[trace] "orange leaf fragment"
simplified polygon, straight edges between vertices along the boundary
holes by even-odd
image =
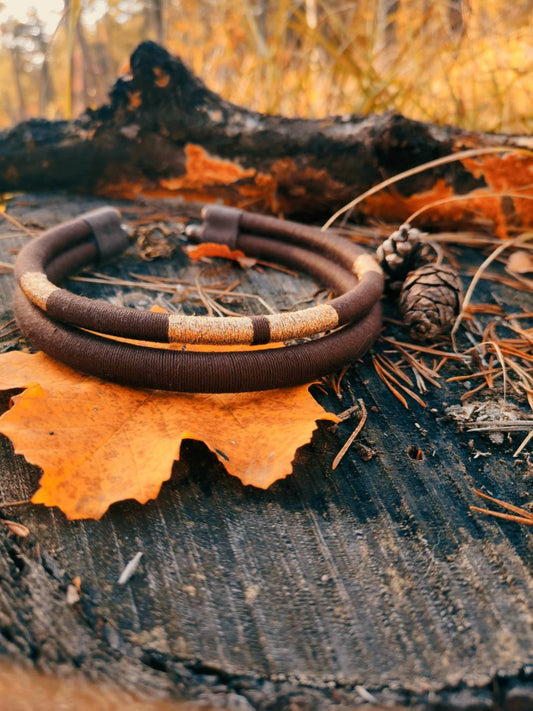
[[[186,249],[188,257],[192,260],[196,261],[204,257],[219,257],[232,260],[238,262],[242,268],[246,268],[253,267],[258,261],[252,257],[248,257],[240,250],[232,250],[225,244],[206,242]]]
[[[244,484],[266,489],[275,481],[290,475],[296,450],[309,441],[319,419],[338,421],[336,416],[323,410],[304,386],[257,393],[198,395],[134,389],[107,382],[76,372],[41,353],[31,354],[16,351],[0,355],[0,390],[26,388],[14,397],[12,407],[0,417],[0,432],[12,440],[16,451],[44,470],[39,487],[31,502],[60,507],[69,519],[100,518],[111,504],[119,500],[134,499],[142,504],[158,495],[162,482],[170,478],[173,462],[178,458],[182,440],[188,438],[202,440],[215,453],[230,474],[239,478]]]

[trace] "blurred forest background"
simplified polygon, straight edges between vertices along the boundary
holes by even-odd
[[[314,117],[337,113],[371,113],[394,109],[414,119],[459,125],[469,129],[531,134],[533,126],[533,0],[296,0],[59,0],[51,23],[50,10],[55,0],[34,0],[37,10],[18,8],[16,2],[0,4],[1,39],[0,56],[0,126],[7,126],[30,117],[65,118],[106,102],[107,93],[117,76],[128,71],[127,62],[132,49],[143,39],[154,39],[179,55],[213,89],[231,101],[259,111]]]

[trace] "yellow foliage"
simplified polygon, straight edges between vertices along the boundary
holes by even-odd
[[[400,0],[395,11],[387,13],[385,8],[395,4],[372,0],[361,0],[336,3],[331,0],[308,0],[304,3],[284,0],[262,2],[267,11],[262,14],[253,0],[211,2],[187,0],[167,4],[165,23],[169,50],[178,54],[213,89],[234,102],[259,111],[314,117],[337,113],[367,113],[393,110],[421,120],[452,124],[475,130],[530,133],[533,125],[531,107],[533,96],[533,53],[531,49],[531,11],[499,0],[440,1]],[[106,101],[106,93],[134,46],[143,39],[155,39],[156,30],[139,10],[127,17],[119,0],[108,0],[108,14],[93,26],[83,28],[86,48],[78,37],[74,55],[74,113],[80,112],[86,104],[97,105]],[[68,109],[64,90],[67,70],[65,33],[58,32],[49,52],[56,95],[50,115],[64,115]],[[27,112],[37,116],[39,83],[34,61],[31,77],[22,77]],[[5,91],[0,123],[5,125],[20,117],[14,81]],[[0,53],[0,65],[8,63],[8,42]],[[101,70],[104,64],[108,68],[104,77]]]

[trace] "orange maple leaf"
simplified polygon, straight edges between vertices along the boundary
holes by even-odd
[[[202,440],[216,454],[228,472],[244,484],[266,489],[275,481],[290,475],[296,450],[309,441],[319,419],[338,421],[336,416],[323,410],[304,386],[264,392],[231,394],[200,395],[133,389],[81,374],[40,353],[32,354],[16,351],[1,355],[0,390],[25,389],[13,398],[13,406],[0,417],[0,432],[12,440],[16,452],[43,469],[40,485],[31,502],[59,507],[69,519],[100,518],[111,504],[119,500],[134,499],[142,504],[158,495],[162,482],[170,478],[173,461],[178,459],[182,440],[188,438]]]

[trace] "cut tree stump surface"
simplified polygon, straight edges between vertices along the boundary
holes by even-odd
[[[369,416],[358,441],[376,454],[365,462],[353,447],[332,473],[332,460],[357,423],[350,419],[335,429],[322,422],[311,443],[298,452],[292,475],[265,491],[243,486],[226,473],[204,444],[187,440],[169,482],[164,483],[158,499],[142,506],[134,502],[115,503],[101,521],[68,522],[60,511],[32,505],[0,509],[1,516],[23,522],[32,532],[27,539],[16,538],[0,528],[0,651],[9,658],[57,675],[72,667],[92,677],[149,693],[166,693],[238,709],[317,709],[364,704],[367,691],[382,703],[448,709],[533,709],[532,602],[532,536],[529,528],[472,514],[467,507],[476,502],[474,486],[521,506],[531,498],[531,466],[527,456],[511,457],[519,441],[497,445],[470,433],[462,433],[445,416],[445,406],[459,402],[460,384],[430,390],[427,410],[414,404],[407,410],[390,394],[366,358],[342,380],[342,398],[316,390],[317,399],[329,410],[340,413],[362,398]],[[102,203],[93,199],[25,194],[10,202],[8,211],[29,226],[43,228]],[[238,275],[244,285],[282,309],[313,296],[317,285],[307,278],[249,270]],[[209,278],[231,277],[234,266],[187,265],[185,257],[144,264],[134,254],[104,268],[111,274],[128,277],[130,272]],[[1,437],[0,501],[28,499],[36,488],[40,471],[15,454],[9,441]],[[26,241],[6,224],[0,239],[1,261],[13,262],[13,251]],[[12,274],[0,274],[1,323],[11,317]],[[144,554],[139,569],[125,586],[116,584],[125,565],[139,550]],[[78,576],[82,582],[81,602],[69,607],[65,597],[66,585]],[[116,293],[111,287],[79,284],[72,287],[94,296],[109,297]],[[519,306],[529,296],[498,286],[499,297]],[[129,300],[148,307],[155,294],[122,290]],[[173,212],[166,203],[136,205],[148,213]],[[2,351],[21,344],[14,336],[0,342]],[[175,205],[177,212],[194,214],[196,207]],[[422,450],[424,459],[412,458],[413,447]]]

